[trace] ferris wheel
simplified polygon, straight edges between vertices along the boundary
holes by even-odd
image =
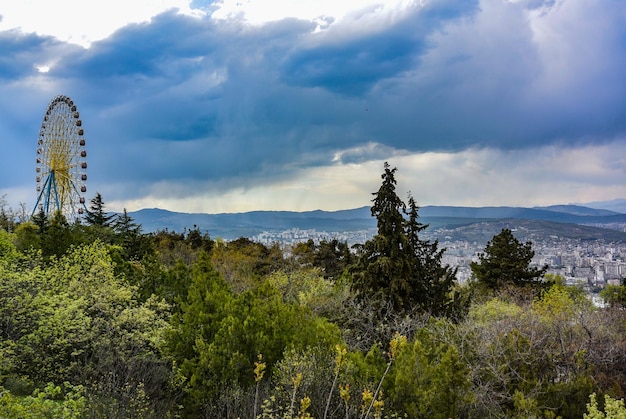
[[[64,214],[67,220],[71,222],[79,219],[85,211],[86,173],[87,166],[84,133],[79,113],[73,101],[68,96],[58,95],[50,102],[42,121],[37,144],[36,170],[37,198],[33,213],[41,211],[47,215],[59,211]]]

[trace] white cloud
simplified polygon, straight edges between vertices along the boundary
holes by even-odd
[[[137,23],[149,21],[151,17],[170,9],[177,8],[183,13],[193,13],[189,7],[189,0],[155,0],[143,1],[111,0],[104,2],[77,0],[33,0],[21,1],[5,1],[0,7],[0,30],[17,29],[25,33],[30,33],[34,32],[39,34],[53,36],[61,40],[88,47],[92,42],[106,38],[116,30],[131,23]]]
[[[261,24],[290,17],[318,22],[321,29],[333,21],[340,20],[348,16],[353,19],[361,13],[366,13],[388,18],[415,2],[411,0],[352,0],[348,1],[326,0],[224,0],[215,3],[211,11],[190,8],[191,0],[152,0],[148,1],[136,0],[110,0],[106,2],[99,2],[79,0],[26,0],[5,2],[0,7],[0,31],[14,29],[29,33],[52,36],[60,40],[88,47],[94,42],[107,37],[117,30],[129,24],[146,22],[158,14],[171,9],[178,9],[179,13],[194,15],[203,15],[209,11],[215,19],[242,19],[252,24]]]
[[[303,0],[298,1],[290,0],[223,0],[215,3],[218,8],[212,15],[214,18],[223,19],[242,18],[249,23],[257,25],[290,17],[314,21],[319,18],[331,18],[338,21],[348,16],[353,16],[363,13],[369,13],[373,11],[382,16],[391,14],[416,2],[409,0]]]

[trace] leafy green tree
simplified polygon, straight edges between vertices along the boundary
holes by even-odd
[[[238,293],[258,286],[267,275],[284,267],[284,263],[282,250],[277,245],[267,246],[243,237],[227,243],[223,242],[219,242],[213,247],[212,256],[212,261],[215,267],[220,273],[225,282],[230,286],[234,293]]]
[[[208,253],[212,251],[214,244],[214,242],[207,233],[202,233],[198,227],[194,224],[194,228],[189,230],[186,234],[185,241],[193,250],[203,250]]]
[[[0,350],[1,361],[0,374],[6,378],[5,383],[13,383],[8,390],[40,388],[47,383],[67,382],[85,387],[90,412],[100,411],[104,417],[129,417],[141,410],[153,411],[168,410],[172,399],[167,396],[171,370],[169,363],[160,357],[160,343],[168,326],[168,307],[163,301],[154,298],[142,303],[136,298],[135,289],[116,276],[108,247],[97,241],[88,246],[77,246],[59,258],[53,258],[46,264],[23,265],[16,262],[4,268],[0,265],[0,274],[3,278],[0,301],[2,319]],[[142,407],[135,404],[136,400],[142,400]]]
[[[590,401],[587,405],[587,410],[583,417],[585,419],[622,419],[626,418],[626,408],[623,399],[616,400],[609,395],[605,395],[604,402],[604,412],[599,408],[596,394],[592,393],[589,397]]]
[[[474,276],[479,284],[489,290],[499,290],[508,285],[521,286],[529,285],[534,286],[541,284],[541,279],[548,269],[547,265],[540,268],[530,266],[534,253],[531,242],[521,243],[515,237],[510,229],[504,229],[487,243],[484,253],[479,254],[479,261],[471,263],[470,267]]]
[[[626,307],[626,286],[623,279],[621,285],[607,285],[600,293],[600,295],[606,303],[613,307]]]
[[[308,308],[313,312],[326,318],[331,320],[336,320],[338,314],[341,310],[349,293],[349,290],[347,285],[337,283],[323,277],[318,268],[303,268],[289,272],[278,271],[271,274],[268,278],[269,282],[279,291],[285,303],[295,303]]]
[[[254,386],[254,363],[261,353],[269,371],[281,359],[285,350],[290,347],[298,349],[320,345],[327,348],[339,342],[339,331],[336,326],[315,315],[305,306],[294,303],[284,303],[282,294],[269,281],[265,281],[238,294],[234,294],[211,263],[209,256],[204,253],[192,268],[192,282],[187,295],[181,305],[181,311],[173,316],[172,323],[174,327],[168,341],[169,352],[179,367],[184,380],[186,412],[191,416],[202,414],[214,417],[222,416],[226,408],[224,403],[233,403],[229,389],[239,388],[249,392]]]
[[[9,391],[2,391],[0,394],[0,417],[7,418],[37,419],[42,418],[56,418],[77,419],[85,417],[88,412],[84,395],[84,388],[81,386],[72,386],[68,383],[64,383],[63,387],[50,384],[46,385],[42,390],[36,389],[33,394],[25,397],[16,396]]]
[[[187,294],[181,297],[180,312],[174,314],[171,321],[173,328],[167,338],[167,348],[169,354],[178,366],[180,374],[183,378],[183,387],[186,394],[185,403],[186,410],[190,412],[190,416],[203,410],[210,401],[210,396],[207,392],[207,387],[215,388],[208,375],[211,371],[203,366],[200,359],[201,355],[197,342],[211,342],[219,329],[221,321],[227,316],[227,308],[231,303],[233,297],[228,287],[212,264],[209,255],[203,252],[192,267],[191,282]]]
[[[22,252],[25,252],[31,249],[41,249],[41,238],[39,232],[39,227],[35,223],[31,222],[24,222],[17,226],[15,230],[15,244],[17,249]]]
[[[507,417],[582,417],[590,392],[617,389],[624,371],[615,360],[624,356],[624,351],[617,349],[624,340],[620,334],[624,327],[621,321],[613,321],[613,314],[623,319],[623,313],[597,309],[583,296],[568,286],[556,283],[525,306],[495,298],[472,306],[468,316],[456,327],[458,347],[469,369],[468,375],[472,383],[473,400],[471,404],[471,416],[482,417],[496,416]],[[605,369],[610,363],[611,371]]]
[[[299,242],[294,245],[291,249],[291,260],[295,262],[298,266],[309,268],[314,266],[316,257],[317,247],[313,239],[309,239],[305,242]]]
[[[347,268],[354,263],[354,256],[346,242],[342,242],[335,238],[331,240],[322,240],[318,245],[311,239],[305,242],[299,242],[291,249],[291,259],[303,267],[313,267],[320,268],[325,279],[338,280]]]
[[[13,242],[13,234],[9,233],[5,229],[0,229],[0,263],[5,263],[14,261],[17,255],[17,251]]]
[[[399,351],[388,389],[388,393],[396,407],[396,411],[405,413],[414,418],[441,418],[460,417],[465,410],[468,403],[472,400],[471,385],[469,378],[469,367],[461,357],[461,352],[451,337],[448,330],[457,327],[445,319],[432,322],[419,330],[412,340]]]

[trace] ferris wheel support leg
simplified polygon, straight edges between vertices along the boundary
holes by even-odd
[[[44,183],[43,187],[38,196],[36,201],[35,205],[31,214],[31,218],[32,217],[34,216],[36,212],[38,207],[42,201],[42,198],[46,189],[48,181],[48,178],[46,178],[46,180]]]
[[[53,171],[51,174],[52,176],[51,182],[53,187],[54,193],[54,197],[57,211],[61,211],[62,209],[59,200],[58,192],[57,190],[56,179]]]
[[[46,193],[44,197],[44,211],[47,215],[49,212],[50,208],[51,192],[51,188],[54,177],[53,173],[51,173],[48,178]]]

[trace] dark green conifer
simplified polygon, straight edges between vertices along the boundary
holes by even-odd
[[[503,229],[500,233],[496,235],[486,245],[485,252],[480,254],[478,262],[472,262],[470,266],[473,274],[478,283],[491,290],[497,290],[507,285],[536,285],[541,283],[541,279],[547,270],[547,265],[540,268],[530,266],[534,253],[531,242],[522,243],[515,237],[510,229]]]
[[[92,200],[89,208],[86,212],[85,216],[85,220],[88,225],[92,225],[104,227],[109,227],[112,225],[115,215],[113,214],[108,215],[105,211],[104,206],[105,208],[104,202],[100,193],[98,192]]]
[[[441,259],[444,250],[438,250],[438,243],[420,239],[419,233],[428,227],[418,221],[418,207],[410,196],[408,213],[405,203],[396,195],[395,168],[391,169],[385,162],[382,186],[374,195],[372,213],[377,219],[378,232],[373,238],[357,248],[359,253],[359,258],[353,269],[355,290],[361,298],[366,298],[375,302],[389,302],[396,312],[405,312],[417,309],[433,313],[441,313],[449,300],[449,293],[455,281],[455,271],[447,266],[442,266]]]

